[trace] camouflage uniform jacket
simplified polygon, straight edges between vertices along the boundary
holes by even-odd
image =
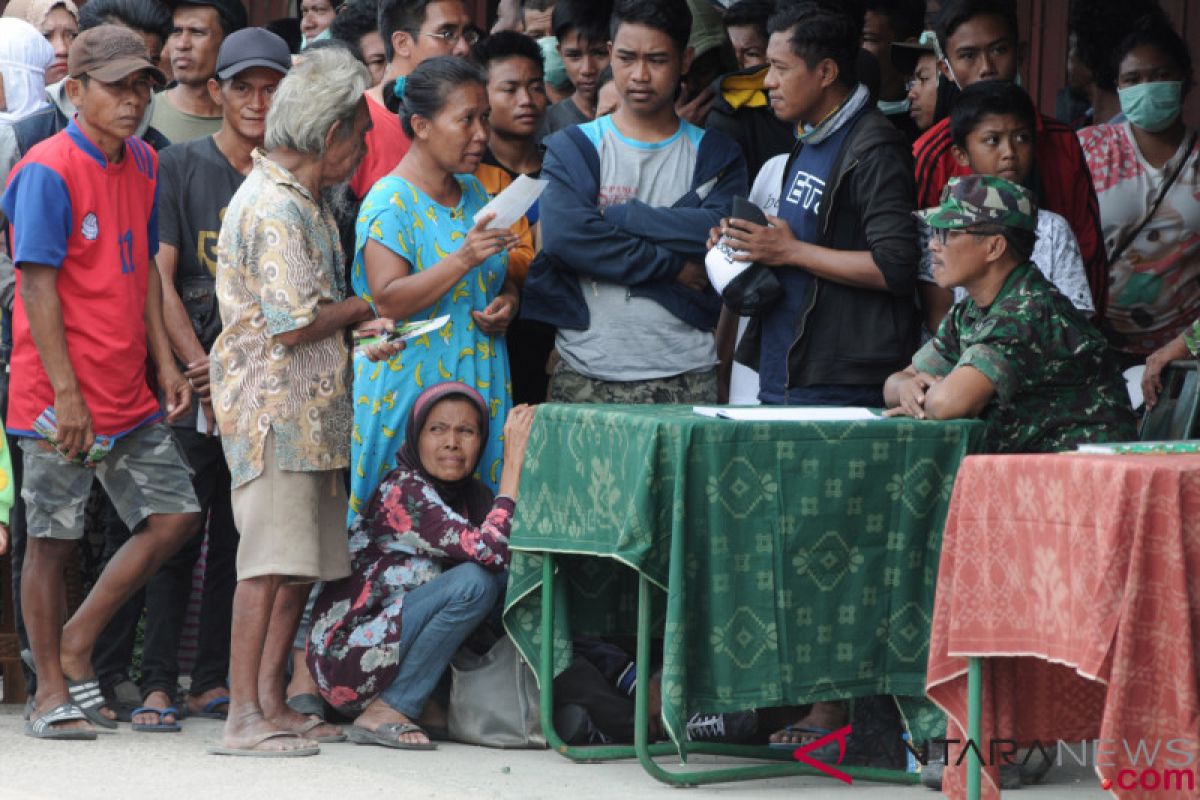
[[[1106,340],[1030,262],[1014,268],[991,307],[981,308],[970,298],[954,306],[937,333],[913,358],[914,368],[943,377],[959,366],[970,365],[992,381],[996,392],[980,416],[988,424],[985,443],[989,452],[1049,452],[1070,449],[1084,442],[1127,441],[1136,438],[1134,418],[1122,376],[1109,356]]]

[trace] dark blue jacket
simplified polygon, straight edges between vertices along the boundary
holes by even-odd
[[[704,131],[689,192],[670,207],[652,207],[636,199],[601,211],[598,206],[600,167],[598,151],[577,125],[550,135],[540,177],[550,180],[540,200],[543,250],[531,266],[524,288],[521,316],[568,329],[585,330],[590,327],[589,311],[578,278],[583,277],[629,287],[631,295],[654,300],[681,320],[701,330],[714,329],[721,309],[721,297],[711,288],[700,293],[675,281],[686,260],[703,263],[709,231],[731,212],[733,197],[747,194],[747,174],[742,154],[731,138],[718,132]]]

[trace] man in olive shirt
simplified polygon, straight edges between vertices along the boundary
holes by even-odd
[[[952,308],[935,337],[914,355],[911,366],[890,376],[883,390],[889,416],[940,419],[979,417],[987,423],[985,443],[990,452],[1054,452],[1090,442],[1131,440],[1137,436],[1128,394],[1103,336],[1056,288],[1030,260],[1036,236],[1037,206],[1030,190],[995,176],[973,175],[949,180],[940,206],[915,213],[935,231],[930,244],[935,282],[948,290],[962,285],[970,296]]]
[[[165,135],[169,141],[175,144],[214,135],[221,127],[223,118],[220,105],[209,95],[208,83],[215,73],[219,49],[226,36],[247,26],[246,11],[239,0],[183,0],[173,3],[173,28],[167,44],[175,85],[160,95],[156,104],[151,124]]]

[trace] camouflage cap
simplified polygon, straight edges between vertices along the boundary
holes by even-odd
[[[988,224],[1034,231],[1037,224],[1037,206],[1033,195],[1028,189],[999,177],[983,175],[950,178],[943,192],[939,206],[915,212],[916,217],[933,228],[962,229],[981,224]]]

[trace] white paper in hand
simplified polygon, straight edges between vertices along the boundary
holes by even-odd
[[[549,181],[530,178],[525,175],[521,175],[473,216],[473,220],[477,222],[481,216],[493,212],[497,215],[487,226],[488,230],[508,229],[517,223],[526,213],[546,187]]]

